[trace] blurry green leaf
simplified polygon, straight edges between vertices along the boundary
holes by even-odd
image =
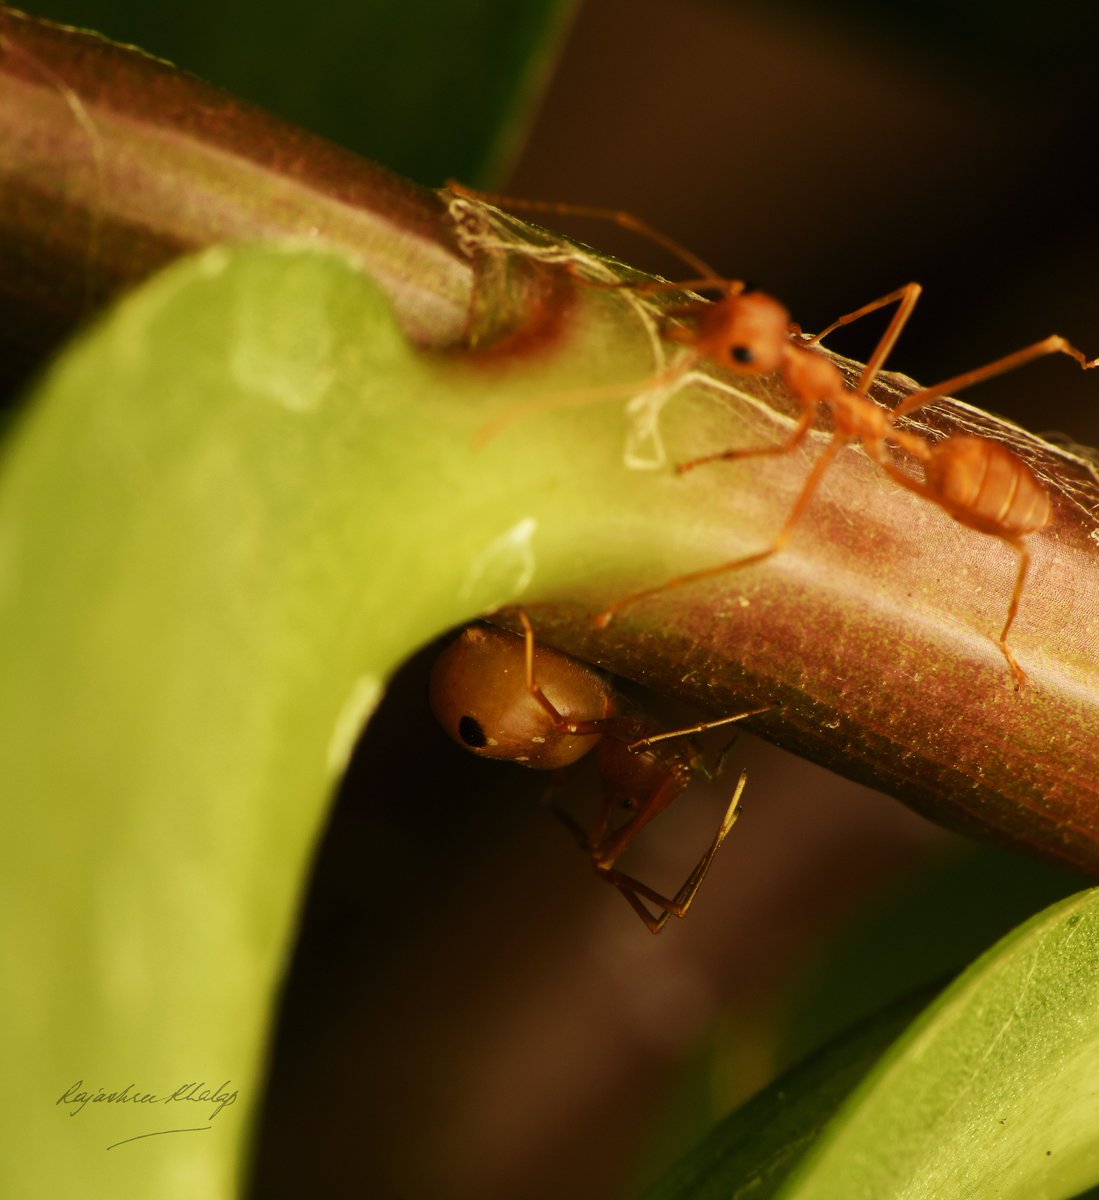
[[[187,4],[134,5],[131,0],[39,0],[28,7],[35,15],[94,30],[158,55],[427,185],[441,185],[448,176],[483,184],[498,178],[521,142],[554,63],[576,0],[465,0],[455,5],[429,0],[332,0],[314,10],[286,0],[195,1]]]

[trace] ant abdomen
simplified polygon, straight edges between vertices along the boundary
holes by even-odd
[[[985,437],[957,435],[933,446],[924,466],[926,484],[956,520],[974,529],[1004,537],[1021,537],[1041,530],[1051,521],[1052,507],[1048,493],[1029,467],[1002,444]]]
[[[469,626],[439,657],[431,674],[429,700],[437,719],[452,738],[479,756],[506,760],[541,769],[555,770],[577,761],[600,741],[601,733],[573,734],[558,730],[542,704],[532,694],[526,679],[522,640],[509,632],[484,625]],[[578,660],[539,645],[533,650],[539,686],[562,717],[586,720],[607,718],[614,713],[610,687],[598,673]]]

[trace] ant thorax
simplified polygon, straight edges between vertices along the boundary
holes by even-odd
[[[858,400],[852,401],[839,370],[824,352],[814,347],[805,347],[787,341],[787,353],[784,365],[784,377],[790,390],[805,408],[821,402],[828,403],[838,418],[841,409],[845,418],[850,415],[857,420]],[[884,436],[884,416],[880,427],[868,431],[869,436]],[[880,414],[875,405],[874,412]]]

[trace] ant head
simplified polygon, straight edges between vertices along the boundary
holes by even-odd
[[[700,311],[693,340],[699,352],[712,361],[735,371],[762,375],[772,373],[780,368],[788,351],[790,315],[787,309],[770,295],[741,286],[731,289],[724,298]]]
[[[441,655],[433,667],[429,688],[430,706],[442,726],[455,741],[479,756],[506,760],[537,768],[556,769],[577,761],[600,740],[600,734],[574,735],[556,730],[553,719],[527,688],[524,638],[492,626],[480,625],[468,627]],[[598,673],[580,661],[540,646],[535,649],[535,680],[560,715],[584,720],[608,716],[610,711],[610,688]]]

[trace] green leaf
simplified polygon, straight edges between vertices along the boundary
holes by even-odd
[[[131,296],[55,365],[9,438],[0,486],[0,789],[7,813],[2,866],[3,1126],[0,1195],[229,1196],[263,1081],[263,1057],[279,980],[292,941],[299,890],[332,792],[356,737],[396,663],[439,632],[534,585],[551,592],[616,560],[612,529],[577,543],[593,502],[613,516],[652,494],[653,476],[624,469],[621,407],[605,405],[525,436],[474,444],[482,420],[538,388],[574,390],[590,374],[592,353],[636,379],[645,361],[597,324],[571,341],[573,351],[508,365],[415,352],[398,332],[379,289],[343,259],[291,247],[214,250],[170,269]],[[132,1087],[162,1097],[189,1081],[227,1085],[239,1098],[216,1116],[199,1104],[56,1103],[76,1083],[108,1094]],[[130,1137],[209,1125],[207,1129],[107,1148]]]
[[[576,0],[465,0],[460,4],[441,4],[434,0],[329,0],[321,11],[310,13],[288,0],[248,0],[230,5],[208,0],[173,6],[136,6],[129,0],[42,0],[31,7],[36,15],[98,31],[123,42],[135,44],[423,183],[440,186],[449,176],[484,184],[498,178],[518,149],[560,48]]]
[[[923,993],[870,1020],[786,1074],[716,1126],[707,1137],[645,1194],[645,1200],[736,1200],[741,1197],[763,1200],[775,1195],[792,1168],[846,1097],[927,1000]]]
[[[729,1117],[648,1196],[646,1200],[702,1200],[709,1197],[776,1196],[786,1200],[859,1200],[983,1197],[1066,1200],[1099,1183],[1099,890],[1062,900],[1009,934],[960,977],[896,1040],[849,1096],[845,1095],[912,1010],[905,1004],[872,1021],[788,1075]]]
[[[896,883],[891,895],[887,892],[827,946],[802,983],[783,1044],[786,1061],[797,1062],[856,1023],[920,989],[952,978],[1017,926],[1045,908],[1079,891],[1084,882],[1079,875],[1063,872],[995,846],[973,843],[927,870]]]
[[[840,1112],[781,1194],[785,1200],[855,1200],[859,1197],[931,1197],[1068,1198],[1099,1182],[1099,893],[1089,891],[1054,905],[1010,934],[966,971],[893,1047]]]
[[[11,437],[0,483],[0,781],[8,818],[2,868],[4,1047],[2,1195],[231,1195],[262,1081],[262,1059],[302,883],[330,794],[356,736],[396,662],[445,627],[523,595],[584,594],[682,534],[696,501],[670,477],[627,470],[621,404],[528,417],[485,445],[474,436],[487,422],[533,400],[650,374],[652,346],[643,325],[621,321],[622,295],[593,288],[578,293],[567,324],[551,324],[519,354],[430,355],[413,350],[398,333],[379,290],[345,260],[292,247],[215,250],[166,272],[124,303],[51,371]],[[992,1182],[1006,1195],[1067,1196],[1095,1180],[1096,902],[1087,896],[1052,910],[998,947],[955,986],[840,1111],[789,1196],[968,1195]],[[239,1098],[215,1116],[211,1105],[117,1103],[120,1088],[164,1098],[189,1082],[222,1083]],[[684,395],[675,408],[685,422],[713,408]],[[62,1100],[73,1087],[105,1098],[80,1107]]]

